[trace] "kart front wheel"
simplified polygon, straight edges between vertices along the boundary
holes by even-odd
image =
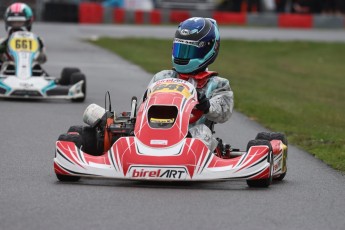
[[[79,181],[81,177],[76,176],[72,176],[66,175],[56,174],[56,176],[59,181],[66,182],[75,182]]]
[[[273,176],[273,154],[271,145],[269,141],[267,140],[252,140],[248,143],[247,148],[247,152],[252,146],[267,145],[269,148],[269,152],[268,159],[267,159],[270,164],[269,170],[269,174],[268,178],[252,180],[247,180],[247,185],[250,187],[262,188],[269,187],[272,182]]]
[[[80,69],[76,68],[64,68],[61,73],[61,76],[59,80],[59,84],[63,85],[67,85],[66,86],[71,84],[71,78],[72,74],[80,72]]]

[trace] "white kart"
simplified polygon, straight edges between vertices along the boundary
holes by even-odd
[[[81,102],[85,100],[86,94],[86,76],[77,68],[63,68],[60,78],[49,76],[39,63],[36,61],[39,54],[39,39],[35,34],[25,31],[19,31],[12,34],[8,41],[8,61],[2,63],[0,71],[0,98],[16,98],[39,99],[69,99],[73,101]]]

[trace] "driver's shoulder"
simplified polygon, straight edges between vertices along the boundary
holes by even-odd
[[[173,70],[163,70],[157,73],[153,76],[154,82],[160,80],[168,78],[177,78],[177,72]]]
[[[4,38],[0,38],[0,45],[2,45],[6,43],[7,43],[8,38],[6,37],[2,37]]]
[[[211,77],[210,76],[210,81],[222,83],[229,83],[229,80],[227,78],[220,76],[218,75],[219,74],[215,75]]]

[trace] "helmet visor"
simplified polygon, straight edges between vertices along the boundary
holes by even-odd
[[[173,57],[175,58],[188,59],[201,59],[205,57],[212,47],[206,45],[205,42],[201,41],[193,41],[177,39],[177,37],[174,41],[173,46]]]
[[[26,18],[24,17],[20,17],[20,16],[18,17],[11,17],[7,18],[7,26],[14,28],[18,28],[23,27],[26,25]]]
[[[10,21],[9,23],[8,21],[8,26],[14,28],[19,28],[24,27],[26,23],[24,22],[26,21]]]

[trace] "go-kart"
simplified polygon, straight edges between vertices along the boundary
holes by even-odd
[[[30,32],[24,31],[19,31],[12,34],[8,40],[8,61],[2,63],[0,71],[0,98],[18,98],[41,99],[70,99],[73,101],[80,102],[84,101],[86,94],[86,76],[77,68],[63,68],[60,79],[48,75],[46,71],[42,67],[36,60],[39,55],[39,41],[36,35]]]
[[[149,87],[146,98],[140,105],[137,112],[136,97],[132,99],[131,111],[122,113],[118,115],[111,111],[111,106],[107,111],[103,110],[103,115],[93,118],[89,126],[71,126],[66,134],[60,135],[56,144],[56,149],[54,161],[54,170],[59,181],[77,181],[82,177],[112,178],[133,180],[194,181],[206,181],[240,179],[246,180],[249,187],[267,187],[271,184],[272,179],[281,180],[285,177],[287,170],[287,140],[283,134],[264,132],[258,134],[255,139],[250,141],[245,151],[232,148],[218,139],[218,146],[211,152],[203,140],[191,137],[188,130],[192,122],[199,119],[201,115],[194,107],[198,103],[196,89],[192,84],[183,80],[170,78],[158,81]]]

